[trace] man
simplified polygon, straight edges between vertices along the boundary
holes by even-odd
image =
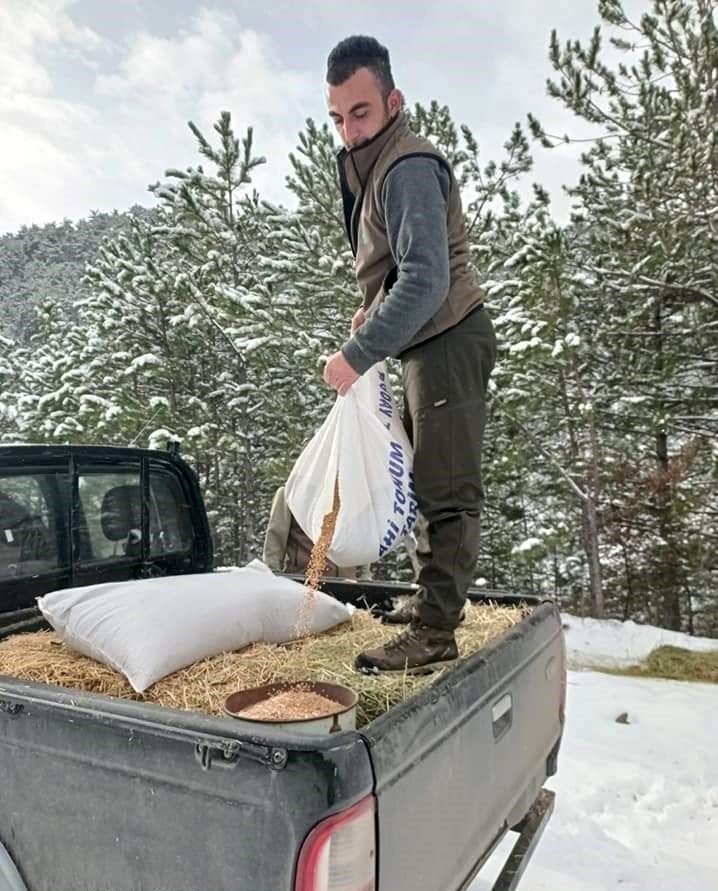
[[[307,568],[313,547],[313,543],[296,521],[287,504],[284,485],[276,490],[272,504],[263,547],[263,562],[272,570],[278,572],[303,573]],[[356,567],[339,567],[328,560],[323,575],[329,577],[359,579],[371,579],[371,567],[367,565]]]
[[[338,162],[347,233],[355,256],[355,271],[364,302],[352,319],[352,336],[325,364],[324,380],[342,396],[371,365],[389,356],[400,358],[405,396],[405,425],[414,446],[414,476],[419,508],[427,521],[428,548],[422,552],[417,600],[391,618],[409,623],[408,628],[382,647],[359,653],[355,665],[364,672],[418,670],[438,667],[458,658],[455,636],[479,552],[479,510],[482,502],[481,450],[485,421],[485,391],[497,355],[493,325],[484,309],[482,294],[467,267],[469,256],[459,189],[449,164],[429,141],[413,134],[403,111],[403,96],[394,85],[388,51],[373,38],[358,36],[345,39],[330,52],[327,68],[328,110],[343,143]]]

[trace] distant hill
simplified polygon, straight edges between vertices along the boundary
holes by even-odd
[[[136,206],[124,212],[94,213],[87,219],[22,227],[18,232],[0,236],[0,333],[23,342],[32,333],[34,306],[47,297],[68,306],[83,295],[82,277],[87,263],[95,259],[103,239],[115,237],[128,228],[131,216],[152,214],[152,210]]]

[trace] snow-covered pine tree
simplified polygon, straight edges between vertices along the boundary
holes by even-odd
[[[345,235],[335,155],[337,148],[327,125],[318,126],[310,119],[299,136],[299,144],[290,157],[292,172],[287,179],[287,186],[297,200],[293,209],[275,208],[269,219],[265,254],[261,259],[262,281],[260,285],[266,301],[267,325],[281,343],[281,348],[274,355],[274,367],[267,370],[268,378],[283,407],[283,424],[277,425],[273,469],[275,486],[283,483],[302,447],[322,422],[335,397],[322,380],[323,360],[341,345],[360,299],[353,272],[353,258]]]
[[[476,254],[483,258],[482,279],[499,338],[500,353],[493,379],[494,396],[486,449],[488,493],[485,532],[491,560],[489,583],[569,597],[568,606],[601,612],[601,591],[595,511],[595,478],[588,470],[587,456],[591,453],[589,395],[593,389],[591,365],[581,347],[584,337],[580,320],[576,318],[577,289],[572,277],[572,244],[570,236],[552,221],[548,196],[537,186],[532,200],[524,204],[507,182],[478,235]],[[584,590],[590,591],[585,604],[582,597]]]
[[[257,552],[262,530],[256,519],[262,500],[262,439],[279,413],[275,404],[268,416],[262,407],[273,403],[263,391],[261,376],[250,360],[264,345],[263,320],[255,314],[251,286],[255,281],[263,210],[256,197],[245,195],[252,168],[261,161],[252,156],[250,130],[240,147],[225,113],[217,124],[220,146],[215,150],[193,126],[202,154],[216,165],[215,176],[205,175],[202,168],[170,172],[166,181],[154,187],[161,206],[155,213],[135,215],[129,232],[106,243],[85,276],[90,295],[76,303],[71,321],[57,303],[43,304],[33,344],[12,354],[23,372],[11,399],[19,439],[83,441],[160,445],[170,439],[181,440],[186,454],[198,468],[216,533],[218,560],[243,560]]]
[[[76,372],[81,366],[80,356],[85,346],[84,334],[75,326],[68,323],[65,309],[52,298],[35,307],[35,318],[31,327],[34,332],[27,344],[16,344],[10,356],[15,372],[12,389],[6,392],[6,399],[11,408],[13,423],[8,439],[29,442],[85,442],[94,440],[94,405],[89,388],[81,372]]]
[[[16,398],[15,391],[18,384],[19,372],[16,363],[16,345],[12,339],[0,334],[0,442],[12,440],[16,437],[15,415],[16,411]]]
[[[121,367],[120,381],[131,393],[131,435],[156,447],[174,438],[198,470],[215,533],[219,561],[243,561],[256,554],[262,530],[257,518],[267,494],[262,492],[264,439],[279,411],[263,385],[260,357],[270,345],[261,310],[262,298],[253,293],[264,235],[263,208],[256,195],[247,195],[253,169],[264,160],[253,155],[251,127],[240,144],[227,111],[216,122],[217,146],[213,144],[191,123],[201,156],[215,168],[210,175],[201,165],[184,171],[172,170],[152,190],[159,201],[156,220],[147,225],[138,220],[132,237],[118,240],[87,273],[94,291],[85,318],[89,327],[111,341]],[[109,384],[107,371],[95,370]]]
[[[716,209],[718,205],[718,81],[717,76],[718,40],[712,0],[654,0],[651,11],[632,22],[618,0],[600,0],[599,11],[603,25],[612,30],[611,45],[624,57],[613,67],[605,61],[600,26],[586,46],[574,40],[562,45],[553,33],[550,58],[561,79],[549,83],[549,91],[581,119],[601,128],[602,134],[582,157],[586,170],[574,192],[588,276],[605,309],[593,336],[606,356],[606,380],[620,383],[621,392],[603,415],[600,435],[606,440],[624,440],[624,460],[610,469],[611,483],[605,497],[603,519],[607,533],[625,558],[613,568],[612,584],[629,589],[632,600],[627,612],[672,628],[695,628],[707,610],[715,610],[715,589],[706,570],[718,545],[714,500],[717,483],[715,434],[718,429],[718,296]],[[534,119],[533,132],[548,145],[556,143]]]

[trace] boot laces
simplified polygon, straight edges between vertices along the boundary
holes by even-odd
[[[384,645],[384,649],[387,651],[403,649],[410,640],[415,637],[415,630],[410,627],[401,632],[392,638]]]

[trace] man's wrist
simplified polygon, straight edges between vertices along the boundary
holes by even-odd
[[[360,347],[355,337],[353,337],[343,345],[341,349],[342,354],[347,362],[357,374],[362,375],[375,363]]]

